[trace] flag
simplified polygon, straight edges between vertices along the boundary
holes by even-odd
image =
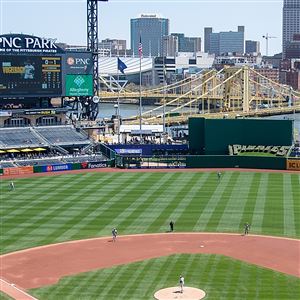
[[[124,73],[124,71],[127,67],[127,66],[123,61],[119,59],[119,56],[118,58],[118,70],[122,72],[121,73],[125,74]]]
[[[140,38],[140,42],[139,40],[138,50],[140,58],[143,56],[143,51],[142,46],[141,35]]]

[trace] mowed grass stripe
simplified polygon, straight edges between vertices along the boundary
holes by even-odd
[[[123,229],[128,232],[137,232],[146,231],[145,227],[149,226],[152,221],[151,207],[156,200],[163,198],[165,193],[167,195],[170,188],[180,177],[180,173],[168,173],[163,175],[163,177],[158,181],[159,185],[156,185],[155,189],[149,188],[148,192],[145,196],[139,197],[139,201],[137,205],[134,210],[127,212],[127,218],[122,218],[124,219],[119,221],[118,226],[121,229]],[[140,228],[142,224],[144,229]]]
[[[198,217],[198,219],[193,228],[193,230],[200,231],[204,231],[212,215],[212,214],[216,207],[218,203],[222,198],[222,194],[224,193],[225,189],[228,184],[233,173],[229,172],[230,173],[223,174],[222,177],[221,181],[214,181],[214,183],[216,183],[211,186],[206,187],[202,194],[206,197],[204,199],[202,198],[203,203],[207,203],[206,204],[200,213]],[[211,193],[207,194],[207,189],[211,189]]]
[[[273,176],[268,175],[269,177],[268,185],[265,204],[264,211],[263,224],[264,230],[267,234],[274,235],[278,234],[283,236],[284,232],[283,201],[283,174],[272,174]]]
[[[205,231],[217,231],[217,227],[221,216],[222,216],[226,206],[227,206],[228,201],[229,202],[235,186],[239,176],[240,176],[240,173],[233,173],[225,189],[221,199],[220,198],[207,224]],[[221,230],[225,230],[225,228]],[[219,184],[222,184],[222,180],[221,183]]]
[[[196,173],[191,173],[181,178],[181,183],[172,186],[172,190],[170,192],[168,196],[162,197],[157,201],[154,204],[153,210],[151,215],[153,219],[152,223],[148,226],[147,231],[151,232],[156,231],[159,227],[162,231],[164,228],[164,226],[169,220],[170,213],[176,209],[183,198],[197,182],[197,177],[200,176]],[[182,224],[180,228],[185,231],[184,224]]]
[[[189,214],[189,207],[193,205],[191,204],[199,199],[198,196],[201,192],[207,182],[210,173],[202,173],[197,175],[189,188],[189,190],[182,198],[178,203],[178,204],[173,210],[165,211],[166,216],[169,214],[168,220],[172,220],[179,223],[176,230],[182,231],[182,230],[186,231],[190,224],[194,223],[193,216],[194,218],[198,215],[193,214]],[[183,228],[183,224],[185,225]]]
[[[103,189],[103,192],[98,196],[98,190],[101,190],[103,186],[109,185],[113,181],[118,180],[119,184],[118,187],[126,187],[131,179],[126,176],[122,178],[116,174],[112,175],[107,174],[99,180],[97,177],[93,178],[92,184],[89,184],[88,189],[82,196],[80,193],[78,198],[78,192],[76,189],[74,192],[76,196],[74,198],[73,205],[66,211],[61,215],[64,219],[63,223],[59,222],[61,226],[56,228],[56,231],[59,232],[64,231],[65,238],[71,237],[73,234],[78,232],[84,225],[97,217],[97,212],[101,206],[105,201],[101,201],[112,192],[108,190]],[[57,233],[52,232],[54,239],[55,235],[57,238]],[[59,216],[56,217],[59,219]],[[81,190],[79,187],[79,191]]]
[[[141,186],[140,192],[131,200],[130,194],[127,200],[127,197],[122,198],[121,202],[128,202],[128,206],[123,209],[114,219],[112,219],[110,223],[115,224],[118,229],[122,231],[133,232],[140,232],[140,226],[143,222],[144,225],[144,219],[140,219],[139,214],[145,211],[145,204],[148,204],[153,198],[154,195],[159,195],[158,191],[163,191],[164,185],[174,174],[170,173],[163,174],[160,180],[156,180],[156,176],[153,172],[150,176],[147,176],[146,180]],[[130,229],[125,225],[134,220],[138,220],[139,224],[138,228],[132,228]],[[104,227],[104,231],[112,230],[109,223],[108,226]],[[149,188],[149,184],[151,184],[151,188]]]
[[[8,222],[15,219],[15,217],[24,215],[25,217],[30,210],[35,208],[34,201],[38,201],[42,198],[53,192],[53,185],[49,186],[49,182],[43,181],[45,182],[38,182],[36,187],[19,191],[16,187],[16,190],[11,192],[7,192],[6,195],[9,194],[10,198],[4,197],[1,202],[5,205],[5,203],[13,202],[14,206],[10,208],[3,212],[3,216],[5,217],[5,221]],[[61,183],[62,185],[66,184],[67,185],[73,181],[70,177],[69,180]],[[82,180],[79,176],[77,180]]]
[[[187,223],[189,228],[194,228],[194,230],[200,230],[194,226],[197,226],[200,217],[208,201],[212,196],[216,189],[216,185],[219,181],[215,181],[215,173],[206,172],[208,173],[203,173],[204,177],[203,176],[204,181],[201,180],[201,185],[198,190],[193,196],[192,200],[182,213],[179,219],[179,223]]]
[[[53,185],[51,188],[44,190],[40,193],[36,193],[32,191],[31,195],[28,199],[26,195],[23,196],[27,199],[27,204],[14,211],[9,213],[5,216],[1,217],[4,223],[4,226],[12,224],[21,224],[26,222],[31,223],[35,216],[38,218],[40,214],[47,213],[47,209],[46,211],[45,208],[57,204],[49,199],[53,196],[59,199],[65,188],[75,185],[73,184],[86,180],[87,182],[88,178],[83,177],[79,177],[75,180],[69,177],[69,181],[60,186],[56,188]],[[6,234],[12,234],[21,229],[18,225],[18,227],[13,226],[10,230],[6,230]]]
[[[150,227],[157,218],[157,217],[160,212],[157,208],[158,205],[161,205],[162,202],[170,202],[165,199],[170,199],[174,193],[174,187],[179,187],[182,183],[183,175],[179,173],[173,173],[177,176],[172,176],[165,184],[162,189],[157,191],[151,198],[145,210],[141,211],[138,219],[134,220],[133,221],[129,228],[139,228],[142,224],[144,232],[151,232]],[[154,231],[158,231],[158,229],[161,224],[157,223],[157,227],[155,227]]]
[[[41,190],[47,187],[48,182],[46,177],[41,177],[36,180],[29,181],[22,181],[15,183],[16,190],[12,191],[8,190],[9,181],[2,181],[1,184],[1,191],[0,195],[1,207],[3,215],[5,215],[10,212],[23,206],[28,203],[26,198],[24,201],[24,195],[31,194],[31,189],[39,187]]]
[[[5,234],[6,238],[3,239],[4,245],[14,244],[17,241],[19,245],[26,245],[34,237],[36,242],[46,237],[47,243],[49,242],[49,231],[48,224],[53,224],[58,225],[54,222],[48,222],[54,219],[62,213],[71,205],[72,205],[72,201],[75,201],[73,195],[69,195],[64,201],[57,201],[49,202],[47,210],[43,209],[35,211],[34,216],[31,212],[27,214],[28,219],[24,222],[16,219],[18,226],[10,230]],[[63,186],[56,189],[55,195],[60,199],[59,195],[60,195],[65,186]],[[84,182],[88,180],[88,178],[82,177],[75,182],[73,181],[74,186],[80,182]],[[49,195],[43,197],[36,203],[47,200],[50,196]],[[83,188],[80,193],[83,194],[85,189]],[[45,223],[47,226],[42,227]]]
[[[97,183],[92,186],[88,186],[76,192],[76,196],[71,199],[65,204],[68,208],[75,207],[73,214],[52,232],[48,232],[47,238],[57,242],[76,236],[77,238],[81,238],[78,234],[80,228],[74,232],[69,232],[65,235],[67,231],[68,231],[75,226],[80,223],[82,219],[87,217],[87,216],[95,211],[100,205],[101,201],[97,198],[92,201],[86,201],[85,197],[92,191],[94,193],[104,185],[108,184],[111,180],[111,175],[106,175],[101,182],[101,180],[93,181]],[[128,177],[124,177],[124,183],[119,177],[120,187],[127,187],[131,179],[132,178],[128,179]],[[83,208],[78,208],[78,203],[75,202],[79,202],[84,204]],[[54,217],[54,221],[59,218],[59,214]],[[94,216],[90,219],[93,220],[99,216]],[[64,209],[61,213],[63,217],[65,209]],[[45,240],[40,242],[42,243],[46,242]]]
[[[283,179],[283,196],[284,224],[284,235],[289,236],[293,236],[296,234],[294,216],[294,206],[292,188],[291,175],[289,174],[284,174]]]
[[[146,173],[141,176],[139,175],[134,178],[134,179],[129,181],[126,186],[120,189],[118,193],[114,193],[110,199],[108,198],[107,202],[102,206],[98,216],[102,222],[101,227],[99,231],[107,235],[111,233],[111,229],[117,226],[111,222],[122,212],[127,209],[130,204],[132,200],[132,194],[137,195],[144,192],[140,187],[146,184],[150,179],[152,175],[151,173]]]
[[[78,238],[83,238],[86,234],[88,232],[95,235],[106,235],[110,234],[111,230],[108,232],[103,229],[110,221],[106,216],[107,212],[114,210],[118,205],[118,200],[123,198],[123,193],[129,193],[133,189],[132,184],[141,179],[138,173],[131,173],[131,176],[126,176],[126,173],[119,173],[117,178],[114,180],[117,182],[117,186],[111,186],[111,182],[107,184],[105,188],[105,193],[100,187],[99,191],[94,191],[96,194],[98,200],[93,202],[98,203],[98,207],[91,214],[92,218],[83,223],[83,227],[78,221],[75,225],[80,227],[80,231],[77,233],[73,233],[70,237],[71,239]],[[116,227],[112,223],[111,226]]]
[[[243,214],[240,221],[239,228],[242,230],[244,227],[244,225],[247,221],[247,223],[251,224],[251,232],[255,232],[256,228],[255,225],[252,220],[253,218],[253,214],[255,207],[257,203],[257,199],[259,184],[261,180],[261,173],[255,173],[252,181],[250,187],[248,196],[244,207]]]
[[[265,173],[261,173],[263,174],[260,174],[260,182],[259,180],[257,187],[258,185],[257,195],[255,201],[255,206],[253,212],[252,221],[250,220],[249,222],[251,226],[250,230],[252,231],[250,232],[254,232],[259,234],[263,232],[263,222],[265,205],[267,194],[267,190],[269,186],[269,174]]]
[[[234,231],[238,229],[241,222],[244,209],[247,200],[249,195],[251,185],[254,175],[253,173],[240,173],[234,186],[226,206],[223,211],[223,213],[220,219],[217,227],[217,231]]]
[[[292,192],[293,199],[294,213],[295,231],[296,236],[299,236],[300,234],[300,199],[300,175],[295,174],[291,174]]]
[[[159,258],[136,263],[105,269],[90,273],[84,273],[70,278],[63,278],[58,285],[32,290],[31,291],[39,300],[50,299],[138,299],[152,299],[155,292],[159,289],[178,285],[178,279],[180,274],[184,275],[187,286],[197,287],[203,289],[207,294],[205,299],[225,299],[223,300],[242,299],[250,300],[257,299],[296,299],[299,294],[299,278],[279,273],[235,260],[223,256],[202,254],[192,255],[183,254]],[[79,286],[77,293],[70,296],[71,289]],[[136,274],[142,274],[141,278]]]

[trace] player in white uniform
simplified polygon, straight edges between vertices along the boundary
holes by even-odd
[[[35,69],[33,65],[28,62],[26,62],[26,64],[24,68],[24,79],[34,79],[34,73]]]

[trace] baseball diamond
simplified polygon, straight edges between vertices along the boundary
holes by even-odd
[[[219,181],[215,171],[175,171],[111,172],[107,169],[100,172],[88,172],[26,178],[14,178],[15,190],[9,191],[9,180],[1,179],[1,217],[2,223],[1,246],[1,277],[39,299],[151,299],[156,291],[176,284],[181,273],[186,275],[186,285],[204,290],[206,294],[205,299],[295,299],[299,293],[300,273],[299,243],[300,229],[299,203],[300,195],[300,173],[259,172],[223,170]],[[119,236],[117,242],[112,244],[110,234],[113,227],[117,227]],[[249,235],[243,237],[244,225],[247,221],[251,225]],[[174,233],[168,232],[171,219],[176,224]],[[3,293],[0,299],[7,299]]]

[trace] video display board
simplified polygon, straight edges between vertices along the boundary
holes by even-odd
[[[60,96],[62,92],[62,85],[61,57],[48,55],[41,56],[27,55],[2,55],[0,58],[0,97],[21,96]]]

